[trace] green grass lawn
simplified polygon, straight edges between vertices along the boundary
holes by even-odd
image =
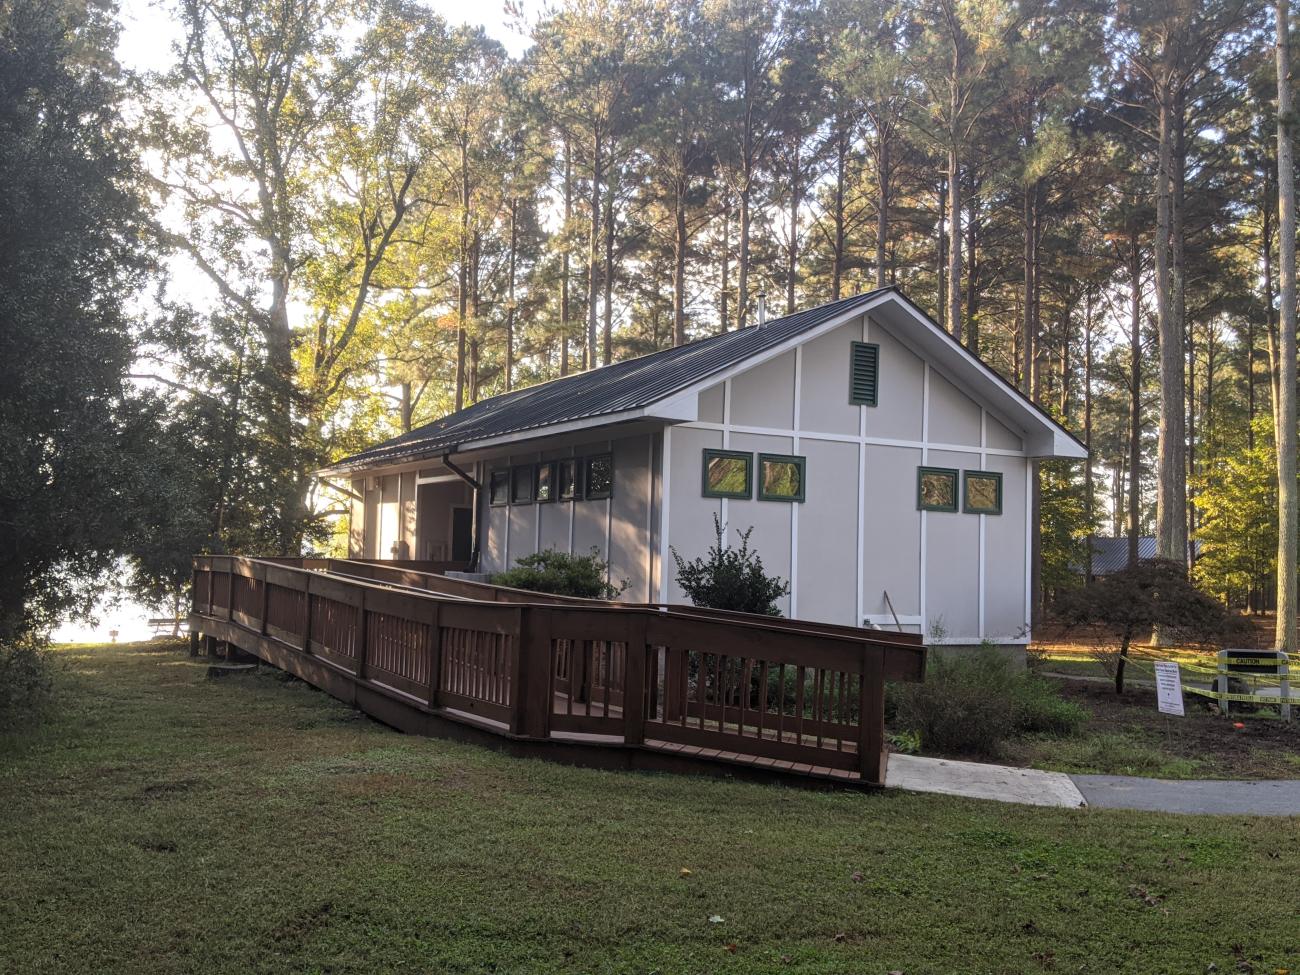
[[[690,777],[597,772],[505,757],[482,748],[401,736],[299,683],[266,671],[255,677],[207,681],[202,666],[169,648],[103,647],[62,649],[56,714],[38,731],[0,743],[0,972],[104,973],[381,972],[877,973],[1171,972],[1300,970],[1300,929],[1293,910],[1300,822],[1036,809],[905,794],[822,793]]]

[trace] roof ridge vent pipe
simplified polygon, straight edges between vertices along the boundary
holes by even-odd
[[[765,290],[759,290],[756,296],[757,302],[757,328],[763,328],[766,323],[766,299],[767,295]]]

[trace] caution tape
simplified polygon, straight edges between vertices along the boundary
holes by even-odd
[[[1267,666],[1276,668],[1287,666],[1289,662],[1286,658],[1253,657],[1243,658],[1220,658],[1217,665],[1221,668],[1235,666]]]
[[[1183,692],[1205,697],[1232,702],[1249,703],[1258,703],[1276,706],[1295,704],[1300,705],[1300,696],[1275,697],[1258,695],[1207,690],[1183,685]]]

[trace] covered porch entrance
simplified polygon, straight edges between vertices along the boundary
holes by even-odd
[[[460,475],[442,465],[423,469],[375,473],[353,479],[349,557],[401,561],[415,560],[437,563],[447,568],[468,569],[473,557],[474,535],[474,490]]]

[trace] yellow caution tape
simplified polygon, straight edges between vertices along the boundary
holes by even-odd
[[[1274,697],[1240,693],[1220,692],[1184,686],[1183,692],[1214,699],[1232,702],[1259,703],[1277,706],[1292,704],[1300,705],[1300,696]]]

